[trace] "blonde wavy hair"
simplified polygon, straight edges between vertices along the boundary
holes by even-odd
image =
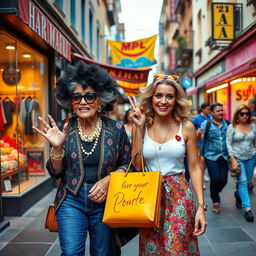
[[[250,114],[248,117],[247,122],[249,124],[251,123],[251,112],[248,106],[244,104],[243,104],[239,106],[238,106],[235,110],[232,120],[232,126],[235,127],[236,125],[237,124],[238,124],[239,117],[239,113],[244,109],[246,109]]]
[[[183,122],[191,119],[191,115],[190,110],[191,107],[188,100],[186,99],[186,95],[182,87],[175,81],[171,79],[166,78],[160,79],[155,78],[152,83],[148,86],[142,89],[141,90],[139,94],[141,101],[140,105],[144,112],[145,112],[146,118],[146,124],[148,127],[152,126],[155,113],[155,112],[152,106],[152,98],[155,92],[158,85],[163,84],[169,85],[173,87],[175,89],[176,95],[176,99],[175,106],[172,112],[172,114],[174,118],[177,122]]]

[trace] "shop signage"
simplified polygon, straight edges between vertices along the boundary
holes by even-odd
[[[32,1],[28,0],[18,0],[19,8],[19,16],[25,24],[26,24],[44,40],[60,54],[68,60],[71,61],[71,45],[69,42],[55,26],[37,7]]]
[[[248,104],[248,100],[254,97],[255,94],[256,96],[256,90],[255,81],[242,81],[231,85],[231,95],[230,99],[231,103],[231,116],[233,115],[236,108],[242,104]]]
[[[233,40],[234,38],[234,28],[235,30],[234,21],[234,4],[230,3],[212,3],[212,36],[213,40]]]
[[[100,63],[80,55],[76,53],[72,53],[72,56],[79,59],[83,60],[87,63],[94,63],[100,66],[106,70],[118,83],[118,86],[124,89],[126,93],[126,95],[135,95],[139,89],[140,88],[146,86],[149,72],[152,69],[133,69],[123,68],[105,64]]]

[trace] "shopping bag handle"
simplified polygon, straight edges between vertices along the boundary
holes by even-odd
[[[130,167],[133,162],[136,157],[137,159],[138,153],[141,157],[142,171],[143,177],[145,174],[144,161],[143,156],[141,152],[137,152],[132,158],[125,173],[125,177],[127,176],[130,169]]]

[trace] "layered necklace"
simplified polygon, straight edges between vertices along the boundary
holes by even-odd
[[[89,136],[84,133],[82,129],[81,123],[79,119],[77,119],[77,122],[78,132],[81,140],[85,142],[93,142],[93,140],[95,140],[94,144],[92,148],[89,153],[86,151],[81,142],[81,149],[82,151],[87,157],[93,154],[98,143],[102,128],[102,122],[101,118],[99,118],[96,124],[96,126],[94,132],[91,134]]]

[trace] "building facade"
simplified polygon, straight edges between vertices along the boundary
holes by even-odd
[[[159,31],[160,41],[159,39],[160,46],[159,50],[160,54],[158,66],[160,72],[165,73],[171,73],[176,74],[180,76],[180,82],[185,89],[191,87],[192,69],[193,64],[192,62],[193,42],[192,19],[192,1],[188,0],[164,0],[162,10],[160,18]]]
[[[194,49],[193,56],[193,87],[187,90],[187,94],[191,97],[194,107],[198,107],[202,102],[206,101],[210,103],[217,102],[223,103],[224,107],[225,117],[230,119],[236,107],[241,104],[245,103],[256,94],[256,5],[255,1],[243,0],[231,1],[193,0],[192,6],[193,12]],[[225,26],[228,25],[228,12],[232,10],[231,22],[234,29],[233,33],[234,37],[232,40],[224,40],[226,35]],[[215,40],[213,31],[216,23],[221,26],[224,33],[221,40]],[[217,8],[224,8],[225,10],[219,20],[215,19],[212,12],[215,5],[218,4]]]
[[[55,96],[55,85],[58,78],[69,66],[76,62],[75,53],[106,64],[108,59],[107,39],[117,36],[111,31],[117,31],[113,28],[118,20],[117,16],[120,9],[120,1],[110,0],[69,0],[65,1],[43,0],[39,1],[31,0],[18,0],[14,1],[2,0],[0,4],[0,84],[0,136],[1,170],[3,211],[5,215],[21,215],[32,205],[52,189],[54,185],[45,168],[45,163],[49,156],[49,144],[31,129],[31,124],[40,127],[37,117],[47,118],[48,112],[56,119],[60,119],[62,114],[56,103]]]

